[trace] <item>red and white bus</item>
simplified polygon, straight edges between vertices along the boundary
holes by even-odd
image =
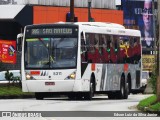
[[[110,23],[92,22],[79,22],[75,23],[59,22],[60,23],[49,24],[29,25],[25,27],[23,36],[22,47],[21,75],[22,79],[22,86],[23,92],[35,92],[36,99],[42,99],[51,95],[58,94],[63,94],[68,95],[69,99],[74,99],[74,98],[91,100],[95,93],[106,94],[109,99],[117,98],[118,99],[127,99],[129,94],[133,91],[140,89],[141,85],[141,70],[142,72],[141,63],[141,35],[139,30],[125,29],[122,25]],[[18,46],[20,45],[19,37],[17,38]]]

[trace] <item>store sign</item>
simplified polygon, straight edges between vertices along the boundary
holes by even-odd
[[[4,63],[8,63],[15,64],[16,62],[16,49],[15,51],[16,45],[16,41],[10,40],[12,41],[6,40],[0,40],[0,61],[2,61]]]
[[[142,55],[142,64],[143,70],[152,70],[153,67],[155,63],[155,56],[153,55]]]

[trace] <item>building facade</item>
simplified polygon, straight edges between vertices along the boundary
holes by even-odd
[[[17,34],[23,32],[24,26],[32,24],[51,23],[62,21],[65,22],[67,19],[67,15],[70,11],[70,0],[0,0],[0,41],[3,40],[12,41],[16,41]],[[121,24],[123,25],[123,11],[119,10],[117,10],[116,0],[92,0],[91,9],[91,17],[97,22],[111,22]],[[78,1],[80,0],[74,0],[74,14],[76,17],[78,22],[87,22],[88,20],[88,0],[81,0],[81,2]],[[5,70],[20,69],[20,60],[21,54],[17,52],[16,55],[16,64],[4,63],[3,65],[3,69],[1,70]],[[0,46],[0,51],[1,53],[2,46]],[[3,56],[5,55],[0,55]]]

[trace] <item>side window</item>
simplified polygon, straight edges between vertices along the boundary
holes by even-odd
[[[103,50],[103,47],[104,35],[99,35],[99,52],[102,57]],[[101,62],[103,63],[102,59]]]
[[[117,37],[115,36],[111,36],[110,49],[110,59],[111,63],[117,63]]]
[[[91,63],[93,62],[93,54],[95,50],[94,49],[94,34],[86,33],[86,42],[87,50],[87,54],[88,62]]]
[[[124,59],[124,63],[130,63],[129,49],[129,36],[125,36],[124,39],[124,48],[125,54]]]
[[[84,35],[85,34],[81,33],[81,62],[87,62],[87,58],[86,53],[87,55],[87,50],[85,40]]]
[[[101,62],[104,63],[109,63],[110,61],[110,36],[108,35],[101,35],[100,45],[101,53]]]
[[[133,50],[133,60],[135,64],[137,64],[141,58],[141,49],[140,38],[138,37],[134,37],[134,41],[133,39],[134,43]]]
[[[127,63],[133,63],[133,37],[129,37],[129,39],[128,44],[129,44],[127,52]]]
[[[93,34],[89,34],[89,39],[87,40],[88,42],[88,48],[87,46],[88,51],[87,55],[88,57],[88,61],[91,63],[100,63],[101,59],[100,58],[99,43],[100,35],[98,34],[91,33]]]
[[[95,59],[94,57],[94,60],[96,63],[101,63],[101,56],[100,43],[100,34],[95,34],[94,45],[95,50],[94,55]]]
[[[118,59],[118,63],[125,63],[126,62],[127,54],[127,49],[128,43],[127,42],[127,38],[123,36],[119,36],[118,42],[118,46],[119,48],[117,57]]]

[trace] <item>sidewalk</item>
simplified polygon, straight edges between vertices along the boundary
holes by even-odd
[[[147,94],[153,94],[153,91],[150,84],[147,84],[147,86],[144,93]]]

